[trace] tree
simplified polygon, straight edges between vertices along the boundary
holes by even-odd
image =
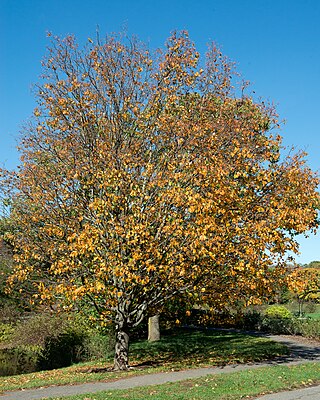
[[[3,308],[9,303],[11,299],[9,299],[5,292],[6,281],[7,277],[10,273],[12,266],[13,261],[10,247],[5,242],[2,238],[1,231],[1,226],[0,227],[0,302],[1,308]],[[0,223],[1,224],[1,220]]]
[[[11,239],[15,246],[16,268],[9,282],[12,286],[32,277],[35,290],[34,300],[63,306],[92,308],[91,318],[96,318],[103,324],[114,323],[116,332],[114,369],[128,369],[129,330],[138,325],[150,311],[155,315],[167,300],[184,292],[220,308],[241,300],[248,304],[271,292],[274,284],[284,273],[281,262],[288,250],[297,251],[294,235],[317,227],[316,212],[318,204],[317,177],[304,163],[303,153],[280,159],[281,137],[271,132],[278,126],[275,110],[242,93],[239,98],[233,88],[234,67],[213,44],[209,49],[205,61],[200,63],[198,55],[186,32],[174,33],[167,41],[165,50],[152,53],[139,40],[112,36],[80,48],[73,37],[55,38],[44,63],[44,83],[38,86],[37,96],[38,102],[33,121],[25,128],[20,148],[22,154],[20,167],[11,177],[12,199],[11,217],[16,223]]]
[[[7,293],[6,288],[6,281],[13,271],[14,260],[13,259],[13,249],[10,242],[6,240],[8,233],[13,231],[13,227],[11,223],[10,218],[6,217],[4,211],[0,219],[0,321],[13,322],[24,312],[30,310],[30,306],[29,299],[26,293],[28,290],[28,283],[24,284],[18,292]]]
[[[299,307],[299,316],[301,317],[303,314],[302,308],[305,301],[312,299],[319,299],[320,295],[320,268],[310,268],[296,268],[289,274],[288,279],[288,285],[289,289],[296,297],[298,301]]]
[[[303,267],[318,269],[320,269],[320,261],[311,261],[309,264],[305,264]]]

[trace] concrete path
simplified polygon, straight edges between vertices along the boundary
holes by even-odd
[[[228,373],[238,371],[257,368],[263,366],[284,364],[285,365],[292,365],[315,361],[320,361],[320,344],[288,336],[263,335],[287,345],[291,351],[289,355],[265,362],[259,363],[235,365],[231,366],[208,368],[202,368],[173,372],[151,374],[122,379],[111,382],[101,382],[62,386],[55,386],[44,388],[11,392],[7,392],[0,396],[0,400],[30,400],[43,399],[51,397],[58,397],[78,394],[93,393],[105,390],[125,389],[143,386],[155,385],[195,378],[212,374]],[[292,392],[285,398],[285,393],[273,394],[268,397],[260,397],[260,399],[267,400],[282,400],[305,399],[307,400],[320,399],[320,386],[315,388],[310,388]],[[292,397],[293,393],[298,393],[296,397]],[[302,397],[305,392],[307,397]],[[253,333],[257,335],[262,335],[259,333]]]
[[[313,387],[284,392],[273,394],[271,394],[256,398],[256,400],[319,400],[320,398],[320,386],[317,386]]]

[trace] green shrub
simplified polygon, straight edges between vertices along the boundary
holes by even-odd
[[[16,322],[21,316],[21,310],[19,310],[17,305],[9,303],[9,302],[6,303],[0,300],[0,322],[7,323],[16,323]]]
[[[50,313],[45,312],[43,313],[34,315],[24,320],[18,324],[15,329],[15,333],[13,339],[13,343],[17,346],[23,345],[25,344],[30,345],[34,345],[44,347],[46,341],[48,337],[55,337],[59,335],[66,330],[69,324],[67,314],[60,314],[54,315]]]
[[[292,314],[285,306],[279,305],[270,305],[265,311],[265,317],[269,318],[284,319],[288,319],[292,318]]]
[[[275,334],[289,334],[291,330],[291,325],[292,319],[288,318],[274,318],[264,317],[261,322],[261,327],[259,328],[263,331],[268,332]]]
[[[6,342],[13,336],[14,332],[14,328],[12,324],[6,323],[0,323],[0,343]]]
[[[263,331],[270,332],[276,334],[286,334],[290,332],[291,327],[291,323],[293,316],[291,312],[284,306],[280,305],[270,305],[265,311],[264,316],[261,321],[261,330]]]
[[[104,335],[100,333],[95,332],[95,333],[88,336],[84,339],[83,344],[83,349],[82,356],[84,360],[96,360],[104,358],[108,358],[112,356],[114,351],[115,341],[115,337],[110,332],[106,332]]]
[[[290,328],[288,333],[296,335],[300,335],[304,337],[312,338],[316,339],[320,339],[320,320],[315,320],[307,318],[293,318],[291,321]]]

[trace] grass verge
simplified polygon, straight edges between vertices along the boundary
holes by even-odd
[[[251,398],[259,395],[315,385],[320,383],[320,363],[308,363],[294,366],[281,366],[263,367],[256,369],[236,372],[227,374],[208,376],[201,378],[174,383],[131,389],[107,391],[91,394],[52,398],[51,400],[119,400],[123,399],[130,400],[142,400],[151,398],[157,400],[234,400],[246,398]]]
[[[179,330],[161,338],[160,342],[149,343],[145,341],[139,341],[132,344],[130,350],[131,365],[137,368],[126,372],[107,372],[102,368],[113,364],[111,360],[79,364],[66,368],[49,371],[45,371],[16,376],[0,377],[0,391],[23,389],[55,385],[74,384],[88,382],[113,380],[131,376],[171,370],[176,370],[206,366],[223,365],[271,359],[288,353],[288,347],[265,338],[245,335],[232,332],[201,330]],[[96,372],[88,372],[90,370]]]

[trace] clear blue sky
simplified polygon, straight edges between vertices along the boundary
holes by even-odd
[[[46,34],[47,30],[59,35],[75,34],[81,42],[94,35],[98,25],[101,34],[121,31],[125,27],[129,34],[136,34],[153,48],[161,46],[172,30],[187,29],[202,54],[208,42],[214,40],[219,44],[226,55],[236,62],[244,78],[252,82],[252,87],[258,95],[275,103],[281,118],[287,121],[282,130],[285,145],[293,145],[308,152],[309,165],[316,170],[320,169],[319,149],[320,111],[320,0],[312,0],[131,0],[0,0],[0,148],[0,164],[13,169],[18,163],[18,154],[15,147],[21,125],[29,118],[35,105],[31,89],[41,73],[40,62],[49,43]],[[296,261],[304,263],[320,259],[320,240],[318,236],[300,240],[302,255]]]

